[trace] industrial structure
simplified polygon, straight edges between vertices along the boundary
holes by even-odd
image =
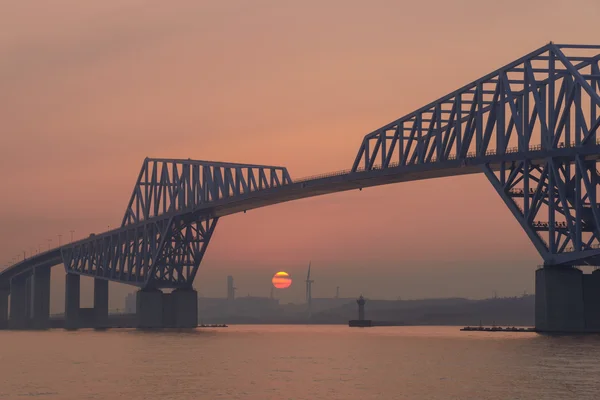
[[[234,283],[233,276],[229,275],[228,277],[227,275],[227,299],[229,302],[233,302],[235,298],[235,292],[236,288],[234,287]]]
[[[538,330],[571,332],[600,331],[600,273],[585,274],[578,267],[600,266],[600,215],[597,192],[600,181],[597,165],[600,154],[600,143],[597,133],[600,123],[600,45],[561,45],[551,43],[429,104],[366,135],[350,168],[344,171],[293,180],[285,167],[149,158],[144,161],[120,227],[67,244],[14,264],[0,273],[0,324],[16,328],[43,328],[48,326],[50,267],[63,264],[66,272],[66,296],[65,315],[69,327],[77,327],[82,316],[90,314],[102,326],[108,312],[108,280],[138,287],[136,306],[139,327],[191,327],[197,324],[197,295],[192,285],[219,218],[232,214],[287,201],[387,184],[483,172],[527,235],[543,261],[543,267],[536,272],[536,326]],[[80,306],[80,275],[95,278],[93,310],[83,310]],[[6,309],[10,294],[10,314]],[[163,289],[173,289],[172,293],[163,293]]]
[[[358,300],[356,301],[358,305],[358,320],[363,322],[365,315],[364,309],[366,301],[362,295],[361,294]]]
[[[312,313],[312,284],[315,281],[310,279],[311,266],[311,262],[309,262],[307,277],[305,282],[306,284],[306,300],[308,316],[310,317]]]
[[[356,301],[358,308],[358,319],[349,321],[349,327],[369,327],[374,326],[373,321],[365,319],[365,308],[366,300],[361,293],[361,295]],[[382,326],[391,325],[395,325],[393,324],[383,323]]]

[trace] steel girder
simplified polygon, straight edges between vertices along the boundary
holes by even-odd
[[[287,170],[281,167],[185,160],[145,159],[120,228],[100,235],[92,235],[86,239],[62,247],[61,254],[67,272],[125,283],[145,288],[186,288],[191,286],[217,223],[218,217],[211,216],[210,204],[219,200],[235,197],[262,190],[275,188],[292,182]]]
[[[62,254],[66,272],[126,283],[145,288],[183,288],[191,286],[216,225],[218,218],[197,218],[193,213],[167,217],[160,217],[99,235],[63,248]]]
[[[152,159],[145,159],[122,222],[122,226],[134,224],[170,212],[193,209],[221,199],[237,196],[260,190],[273,188],[292,183],[286,168],[260,165],[226,163],[188,160]]]
[[[415,165],[480,166],[529,237],[547,265],[600,265],[600,213],[596,200],[599,183],[596,165],[600,150],[597,132],[600,125],[600,89],[599,46],[587,45],[558,45],[551,43],[522,58],[424,107],[365,136],[352,168],[351,173],[371,170],[406,167]]]
[[[544,160],[532,161],[528,159],[518,162],[502,163],[496,172],[490,165],[484,165],[484,172],[494,187],[525,231],[544,260],[545,265],[600,265],[600,210],[597,200],[597,193],[600,181],[596,166],[597,162],[596,157],[585,157],[578,154],[572,157],[550,157]]]

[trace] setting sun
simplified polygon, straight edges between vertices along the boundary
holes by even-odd
[[[287,288],[292,284],[292,280],[288,273],[284,272],[278,272],[273,276],[272,280],[273,286],[278,289],[282,289]]]

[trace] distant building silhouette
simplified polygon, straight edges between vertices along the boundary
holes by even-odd
[[[227,299],[229,302],[233,302],[235,298],[235,289],[234,285],[233,276],[229,275],[228,277],[227,275]]]

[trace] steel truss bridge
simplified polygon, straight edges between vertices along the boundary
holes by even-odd
[[[600,45],[560,45],[551,43],[365,136],[350,170],[293,180],[286,168],[280,167],[203,161],[148,158],[144,161],[120,227],[40,254],[13,265],[0,273],[0,287],[8,287],[11,278],[38,268],[63,263],[68,273],[134,285],[144,289],[163,288],[190,288],[219,219],[231,214],[288,201],[331,193],[401,182],[483,172],[528,236],[546,265],[600,265],[600,211],[598,204],[600,143],[597,133],[600,123]]]

